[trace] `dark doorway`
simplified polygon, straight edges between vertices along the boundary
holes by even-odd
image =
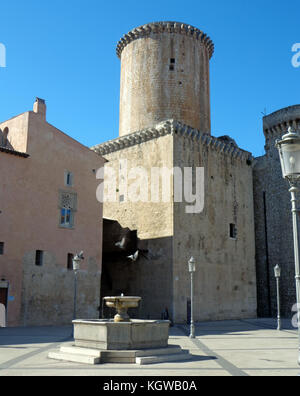
[[[0,288],[0,304],[3,304],[7,310],[7,304],[8,292],[8,288]]]

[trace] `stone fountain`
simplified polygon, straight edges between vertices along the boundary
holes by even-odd
[[[55,359],[91,364],[108,363],[129,363],[146,364],[165,361],[184,360],[190,357],[187,351],[181,350],[180,346],[172,345],[168,345],[170,320],[148,320],[130,319],[128,313],[128,309],[138,307],[142,297],[128,296],[120,295],[122,296],[106,297],[104,299],[106,305],[111,308],[115,308],[117,312],[114,319],[76,320],[72,321],[74,328],[74,342],[69,346],[62,346],[59,352],[50,352],[47,357]]]
[[[141,297],[124,296],[122,293],[120,297],[104,297],[104,301],[105,301],[107,306],[111,308],[115,308],[117,311],[117,313],[114,318],[114,322],[126,322],[130,321],[129,314],[128,316],[127,310],[130,308],[134,308],[138,307],[140,300],[141,302]]]

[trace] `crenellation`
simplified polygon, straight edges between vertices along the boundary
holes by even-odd
[[[275,136],[278,134],[281,135],[287,132],[288,127],[297,125],[300,119],[300,105],[296,105],[294,106],[290,106],[286,108],[282,109],[264,117],[263,120],[263,128],[266,139],[268,135]]]
[[[134,39],[134,38],[137,33],[137,31],[131,31],[133,32],[129,32],[128,35],[128,36],[130,40]]]
[[[152,30],[150,24],[146,25],[144,25],[144,30],[147,35],[151,33]]]
[[[176,23],[174,25],[174,33],[180,33],[181,28],[180,24]]]
[[[229,147],[228,152],[228,154],[232,156],[232,155],[236,148],[234,146],[230,146],[232,147]]]
[[[215,142],[215,146],[214,146],[216,151],[219,152],[220,152],[221,148],[223,144],[222,142],[218,141]]]
[[[292,123],[292,128],[295,130],[297,130],[298,126],[297,122],[299,121],[297,120],[293,120]]]
[[[209,148],[213,140],[211,136],[208,136],[207,139],[207,145]]]
[[[210,40],[208,36],[205,34],[204,34],[201,41],[205,44],[208,44]]]
[[[237,151],[236,148],[234,148],[234,150],[232,154],[232,157],[235,159],[238,157],[239,153],[238,149]]]
[[[278,135],[282,133],[282,127],[281,129],[280,125],[277,125],[273,128],[275,128],[275,133],[274,131],[275,135]]]
[[[126,45],[135,40],[142,37],[145,37],[151,34],[160,34],[166,32],[170,34],[174,33],[186,35],[194,38],[194,39],[204,43],[208,50],[211,59],[214,51],[214,47],[211,39],[205,34],[200,30],[192,26],[183,23],[173,22],[156,22],[144,25],[134,29],[122,37],[117,45],[117,53],[118,57],[121,57],[121,54]]]
[[[113,141],[108,142],[92,147],[93,150],[103,155],[120,150],[124,147],[130,147],[167,135],[177,134],[193,142],[200,142],[204,145],[211,148],[215,151],[222,153],[223,152],[229,156],[243,160],[252,157],[250,153],[232,145],[233,144],[223,142],[212,136],[201,132],[179,122],[174,120],[168,120],[159,124],[154,128],[139,131],[127,136],[118,138]]]

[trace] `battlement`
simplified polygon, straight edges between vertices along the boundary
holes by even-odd
[[[120,137],[92,147],[90,149],[102,156],[130,147],[167,135],[177,135],[191,140],[196,144],[201,144],[216,151],[240,160],[241,161],[253,160],[252,154],[239,148],[233,139],[232,139],[227,136],[223,136],[218,138],[201,132],[184,124],[175,120],[165,120],[154,127],[140,131],[135,132],[125,136]]]
[[[272,114],[268,115],[263,118],[263,128],[265,137],[272,136],[280,136],[286,133],[289,127],[291,126],[298,131],[300,127],[300,105],[295,105],[284,108],[272,113]]]
[[[198,40],[206,46],[208,50],[209,56],[211,58],[214,52],[214,45],[212,41],[205,33],[198,29],[192,26],[179,22],[172,22],[166,21],[164,22],[156,22],[143,25],[134,29],[128,33],[123,36],[118,43],[116,51],[119,58],[121,58],[122,51],[129,43],[137,39],[141,38],[148,37],[152,34],[169,33],[174,33],[181,34],[192,37]]]

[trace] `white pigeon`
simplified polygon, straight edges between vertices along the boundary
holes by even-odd
[[[135,262],[138,258],[139,254],[139,251],[137,251],[132,255],[126,257],[129,259],[130,259]]]
[[[121,241],[116,243],[115,242],[115,246],[119,247],[120,249],[124,249],[125,247],[126,238],[124,236]]]
[[[84,259],[83,253],[85,252],[81,251],[78,255],[78,258],[82,259],[83,261]]]

